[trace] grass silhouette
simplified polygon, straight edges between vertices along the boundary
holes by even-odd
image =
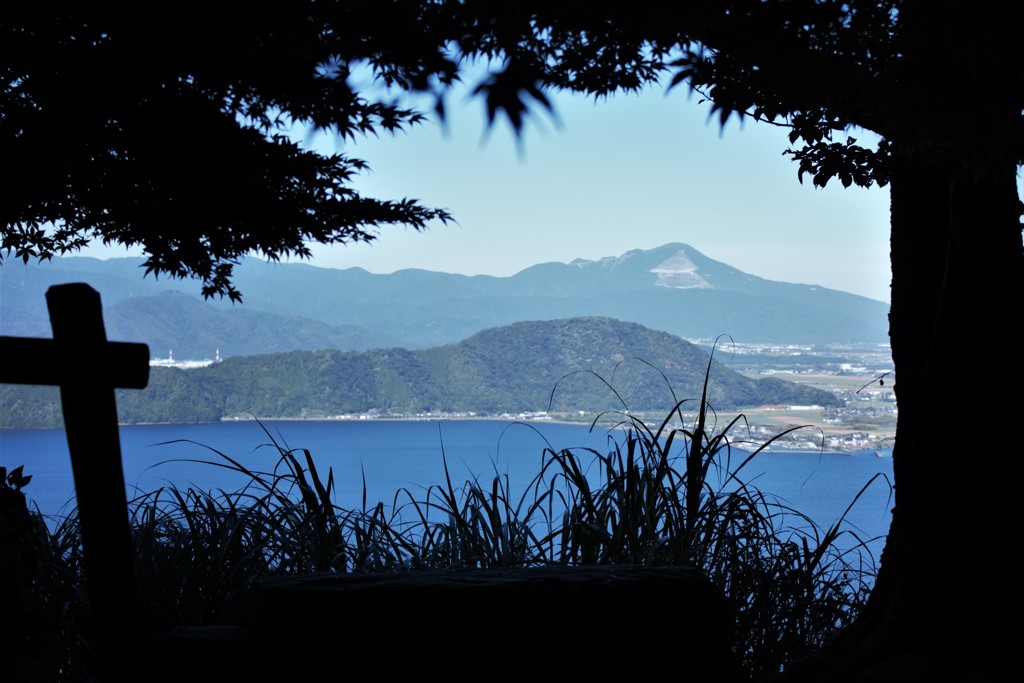
[[[743,480],[744,467],[790,429],[746,452],[737,448],[750,446],[734,435],[744,426],[742,414],[720,429],[707,399],[708,374],[701,399],[677,400],[663,419],[652,427],[624,410],[594,419],[612,423],[607,450],[545,448],[541,469],[517,497],[506,475],[454,483],[445,464],[445,481],[416,495],[402,488],[388,504],[368,501],[364,481],[361,507],[347,510],[334,503],[334,472],[322,473],[309,450],[287,448],[263,428],[278,457],[273,471],[254,471],[229,455],[198,443],[209,455],[200,461],[244,474],[248,483],[234,491],[168,487],[141,493],[128,503],[137,570],[145,611],[143,628],[155,636],[173,626],[219,623],[232,618],[246,589],[264,578],[320,572],[356,573],[413,571],[423,569],[600,565],[695,566],[724,592],[733,617],[733,652],[753,677],[775,673],[818,648],[858,615],[873,582],[876,564],[867,544],[839,520],[826,529]],[[88,643],[90,622],[80,582],[81,545],[73,511],[56,525],[35,524],[35,533],[44,535],[45,556],[37,570],[47,579],[37,587],[55,597],[49,608],[64,616],[49,654],[55,671],[80,674],[88,650],[67,643]],[[688,425],[683,409],[692,401],[698,408]]]

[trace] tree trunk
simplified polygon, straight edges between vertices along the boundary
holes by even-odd
[[[1024,362],[1017,351],[1024,263],[1014,165],[1007,165],[1000,175],[954,172],[938,164],[894,156],[891,179],[891,259],[893,271],[890,327],[899,413],[894,453],[895,509],[876,584],[867,608],[856,626],[846,631],[827,656],[853,680],[900,680],[900,667],[924,668],[947,680],[1006,673],[1015,644],[1021,599],[1014,551],[1021,459],[1013,447],[1014,430],[1024,412]]]

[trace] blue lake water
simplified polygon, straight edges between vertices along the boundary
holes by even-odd
[[[211,424],[122,426],[120,430],[125,476],[129,497],[170,484],[183,488],[236,490],[246,483],[246,477],[208,462],[224,463],[219,451],[253,470],[271,471],[280,459],[272,439],[284,448],[309,449],[322,476],[333,470],[337,503],[344,508],[360,508],[365,484],[367,504],[392,504],[402,489],[421,501],[428,486],[445,483],[445,461],[455,487],[475,477],[488,486],[496,474],[507,475],[512,494],[520,496],[540,469],[545,447],[609,451],[610,440],[623,441],[622,431],[543,422],[525,424],[496,420],[406,421],[267,421],[262,426],[254,420]],[[776,497],[824,527],[835,523],[871,479],[877,476],[846,516],[848,526],[864,538],[884,537],[888,530],[891,506],[892,459],[872,452],[844,453],[788,452],[775,450],[759,454],[740,472],[743,480]],[[73,482],[64,430],[0,430],[0,465],[10,468],[22,465],[33,478],[24,491],[44,515],[60,514],[73,498]],[[746,454],[737,450],[731,457],[736,465]],[[786,521],[796,525],[800,520],[795,514]]]

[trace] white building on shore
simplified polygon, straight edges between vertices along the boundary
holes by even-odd
[[[170,367],[184,369],[191,369],[209,366],[220,362],[219,347],[216,350],[214,359],[194,360],[184,360],[176,361],[173,356],[173,350],[169,349],[167,358],[163,359],[159,358],[154,358],[149,361],[150,367]]]

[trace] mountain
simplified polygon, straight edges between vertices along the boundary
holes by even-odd
[[[125,299],[106,308],[104,315],[109,337],[115,339],[145,339],[154,355],[161,355],[163,350],[173,351],[180,358],[211,358],[222,342],[229,343],[234,355],[250,355],[295,349],[316,348],[334,348],[362,350],[396,345],[397,340],[350,325],[330,326],[318,321],[298,316],[262,313],[242,307],[224,311],[184,293],[168,291],[154,295]]]
[[[319,321],[299,316],[266,313],[239,306],[229,309],[220,308],[195,296],[171,290],[125,297],[120,281],[114,280],[112,297],[101,291],[105,306],[104,319],[108,338],[113,340],[142,341],[149,345],[153,357],[165,357],[172,352],[180,359],[212,359],[221,347],[231,350],[228,355],[248,355],[298,349],[329,348],[356,350],[394,346],[399,339],[351,325],[331,326]],[[45,288],[39,293],[18,292],[16,287],[6,287],[0,302],[0,334],[11,336],[50,337],[52,333],[45,305]],[[68,271],[66,282],[75,281],[77,271]],[[42,308],[27,304],[32,298],[43,302]],[[46,287],[55,283],[46,278]],[[34,282],[26,291],[37,288]]]
[[[44,298],[46,287],[57,282],[86,281],[100,291],[118,338],[149,343],[155,356],[173,348],[177,357],[210,357],[218,346],[223,356],[296,349],[333,348],[350,351],[391,345],[414,349],[452,343],[480,331],[524,320],[550,320],[584,316],[604,316],[640,324],[688,339],[713,339],[724,334],[745,343],[886,343],[888,304],[828,288],[771,281],[753,276],[705,256],[689,245],[676,243],[597,260],[538,264],[509,277],[467,276],[412,269],[379,276],[359,268],[339,269],[319,268],[303,263],[268,263],[248,258],[236,268],[236,283],[245,298],[242,307],[223,300],[203,301],[194,282],[141,277],[140,259],[99,260],[75,257],[28,265],[9,259],[0,266],[0,334],[50,336]],[[165,296],[168,291],[178,291],[189,298]]]
[[[517,414],[523,412],[593,413],[608,410],[653,411],[661,417],[681,398],[692,408],[699,401],[710,358],[702,349],[673,335],[608,318],[593,317],[562,320],[522,322],[480,332],[458,343],[423,350],[381,349],[359,352],[320,350],[233,357],[208,367],[191,370],[152,367],[150,386],[144,391],[119,391],[119,416],[125,422],[173,422],[212,421],[233,415],[269,417],[325,417],[349,414],[409,415],[427,413]],[[719,411],[771,404],[815,404],[833,406],[842,403],[831,393],[776,379],[752,380],[712,361],[707,401]],[[51,388],[0,386],[0,427],[44,426],[55,417],[57,392]]]

